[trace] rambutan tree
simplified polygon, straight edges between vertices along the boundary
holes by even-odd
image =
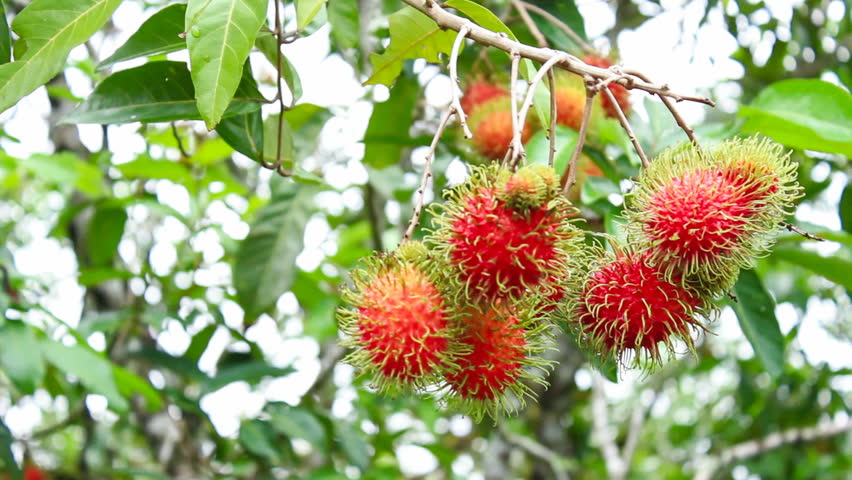
[[[852,362],[852,190],[849,186],[852,127],[850,6],[840,1],[772,2],[586,2],[542,0],[188,0],[0,0],[0,312],[0,479],[41,479],[636,478],[846,478],[852,470]]]

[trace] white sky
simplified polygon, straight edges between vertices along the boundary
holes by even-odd
[[[676,92],[701,93],[725,80],[742,76],[742,68],[729,57],[737,47],[737,41],[727,33],[719,11],[713,10],[706,25],[696,28],[705,3],[662,1],[664,12],[638,29],[620,34],[618,48],[623,64],[651,73],[655,81],[668,83]],[[266,400],[281,400],[295,404],[319,372],[317,342],[302,337],[297,300],[288,293],[277,304],[285,319],[282,327],[269,317],[262,318],[245,334],[265,352],[271,363],[281,366],[293,363],[298,372],[285,378],[265,381],[254,391],[241,381],[205,396],[200,403],[222,435],[236,435],[240,419],[257,415]],[[304,91],[302,102],[329,106],[337,115],[323,131],[321,150],[360,159],[364,146],[359,144],[371,112],[370,102],[361,100],[366,90],[353,78],[352,69],[338,56],[329,57],[328,28],[285,47],[285,53],[300,74]],[[75,280],[77,269],[72,251],[47,236],[51,224],[27,218],[21,226],[33,240],[14,252],[15,266],[23,275],[43,277],[52,287],[42,303],[71,326],[79,323],[82,290]],[[19,146],[3,141],[2,147],[11,155],[24,157],[33,152],[50,152],[44,116],[49,107],[43,87],[23,100],[15,109],[0,116],[6,130],[23,141]],[[852,345],[832,340],[820,323],[847,312],[838,312],[831,302],[811,301],[797,339],[811,363],[827,362],[833,367],[852,366]],[[14,435],[26,436],[42,420],[41,409],[68,409],[62,399],[51,403],[48,395],[38,394],[12,407],[0,401],[0,410]],[[319,216],[307,225],[305,249],[296,264],[310,271],[336,250],[334,234]],[[174,244],[189,234],[177,221],[170,221],[155,232],[157,242],[150,259],[155,272],[168,272],[177,259]],[[197,279],[224,286],[230,282],[230,268],[218,261],[223,252],[213,233],[195,237],[193,247],[204,254],[208,264]],[[192,334],[205,326],[203,318],[186,331],[178,321],[172,319],[157,340],[164,350],[177,356],[184,352]],[[110,126],[110,143],[124,147],[116,155],[116,162],[127,162],[144,149],[142,138],[134,133],[138,125]],[[596,38],[611,26],[614,20],[607,4],[599,1],[579,1],[590,38]],[[366,182],[366,171],[356,162],[324,165],[328,183],[341,189]],[[104,45],[100,54],[106,57],[138,26],[141,12],[136,2],[124,2],[113,19],[125,35],[112,45]],[[352,369],[342,364],[336,369],[334,379],[341,389],[332,413],[343,417],[351,412],[355,394],[351,387]],[[722,342],[739,342],[738,355],[751,356],[751,350],[731,312],[725,312],[714,328]],[[207,213],[237,240],[247,235],[247,226],[234,211],[219,203]],[[435,457],[420,447],[405,444],[398,453],[411,460],[405,465],[411,475],[435,469]],[[184,188],[159,181],[156,188],[160,200],[183,212],[189,211],[189,198]],[[199,366],[213,374],[215,361],[230,339],[223,328],[216,333]],[[323,195],[321,203],[331,210],[343,202],[357,209],[362,201],[356,188]],[[443,76],[427,86],[427,101],[438,108],[449,102],[449,80]],[[834,210],[807,208],[806,220],[837,230],[840,222]],[[769,1],[769,9],[755,14],[780,18],[782,23],[790,18],[790,2]],[[633,377],[617,385],[609,385],[606,392],[614,399],[625,398],[636,390]],[[798,322],[798,313],[788,305],[779,305],[777,312],[785,333]],[[240,306],[225,300],[221,308],[227,322],[237,327],[243,322]],[[702,120],[705,106],[682,102],[678,107],[690,123]],[[839,174],[826,193],[827,203],[835,206],[846,180]],[[83,126],[83,138],[93,149],[100,145],[100,126]],[[81,73],[71,74],[72,89],[76,95],[86,95],[90,89]],[[471,428],[468,420],[457,417],[445,428],[462,433]],[[124,259],[136,257],[134,243],[125,239],[118,250]],[[89,405],[107,419],[105,399],[92,395]],[[474,467],[470,457],[457,460],[457,474],[465,475]],[[843,18],[843,2],[833,1],[828,10],[831,18]],[[253,64],[261,75],[274,73],[258,57]],[[588,388],[591,380],[583,369],[577,376],[578,385]],[[719,99],[720,108],[729,110],[737,106],[731,97]],[[103,335],[94,335],[90,342],[94,348],[104,349]],[[145,211],[131,211],[131,219],[144,221]],[[715,94],[736,96],[736,89],[723,88]],[[158,290],[144,292],[149,301],[157,302]],[[747,31],[748,41],[760,44],[760,38]],[[680,38],[680,21],[685,31],[696,33]],[[323,158],[313,158],[311,164],[323,166]],[[765,48],[758,46],[756,56],[765,55]],[[153,377],[152,382],[161,384],[162,378]],[[172,57],[186,59],[185,52]]]

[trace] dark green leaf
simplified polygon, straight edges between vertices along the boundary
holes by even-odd
[[[63,68],[68,53],[76,46],[90,38],[110,17],[122,0],[76,0],[72,2],[64,0],[34,0],[17,14],[12,24],[12,28],[20,37],[15,46],[16,61],[0,65],[0,113],[18,102],[22,98],[53,78]]]
[[[311,22],[328,0],[295,0],[297,23],[297,28],[304,30]]]
[[[772,257],[784,260],[801,266],[833,282],[843,286],[848,290],[852,290],[852,261],[842,258],[837,255],[830,257],[824,257],[815,252],[802,249],[783,246],[778,246],[773,250]]]
[[[0,367],[19,391],[23,394],[31,394],[41,381],[45,373],[45,367],[38,341],[30,327],[18,321],[8,321],[0,327]]]
[[[192,83],[195,87],[195,97],[198,102],[198,109],[208,128],[212,129],[220,122],[237,90],[243,75],[243,66],[253,46],[258,31],[266,19],[267,0],[189,0],[186,13],[186,39],[190,57]]]
[[[11,480],[24,480],[23,477],[22,472],[15,459],[12,447],[13,442],[14,444],[14,438],[1,417],[0,419],[0,459],[7,472],[11,474]]]
[[[282,188],[275,192],[269,203],[258,211],[247,238],[243,240],[236,254],[233,276],[239,302],[248,316],[253,317],[266,311],[274,305],[278,298],[291,287],[296,271],[295,260],[303,247],[304,229],[313,209],[313,198],[316,191],[309,187],[285,182]]]
[[[194,335],[193,336],[190,344],[183,356],[183,357],[196,362],[200,359],[204,352],[207,348],[210,340],[218,328],[216,324],[210,324],[205,327],[199,332]]]
[[[353,425],[341,422],[336,424],[336,435],[334,439],[336,443],[338,443],[349,463],[365,471],[369,465],[370,461],[370,454],[368,448],[369,443],[362,432]]]
[[[127,411],[128,404],[117,388],[112,366],[109,360],[85,347],[78,345],[66,346],[50,340],[44,340],[40,345],[46,359],[54,366],[63,372],[74,376],[92,393],[100,394],[106,397],[111,408],[119,412]]]
[[[93,266],[109,266],[117,252],[118,245],[123,235],[126,221],[128,217],[124,207],[105,204],[97,207],[88,227],[88,239],[87,246],[90,260]]]
[[[257,161],[263,158],[263,152],[264,138],[262,112],[258,109],[257,111],[225,118],[217,125],[216,130],[219,135],[235,150],[252,159]]]
[[[129,398],[135,393],[140,394],[146,401],[147,409],[152,412],[160,410],[163,403],[159,393],[152,387],[148,381],[133,373],[123,367],[117,365],[113,365],[113,373],[118,390],[125,398]]]
[[[838,211],[842,227],[846,232],[852,233],[852,183],[848,183],[843,192],[839,204],[839,211]]]
[[[852,95],[843,89],[826,81],[811,79],[788,79],[773,84],[761,91],[750,105],[741,107],[739,114],[747,119],[742,128],[744,132],[758,132],[768,136],[785,145],[797,148],[815,150],[831,153],[839,153],[852,157]]]
[[[283,377],[293,373],[294,369],[290,367],[281,368],[272,366],[263,362],[248,362],[225,367],[220,369],[216,376],[204,381],[203,384],[205,391],[210,392],[217,390],[231,383],[239,381],[244,381],[252,385],[257,383],[265,377]]]
[[[294,136],[289,124],[286,119],[279,114],[274,114],[268,116],[263,125],[263,136],[264,140],[263,151],[263,155],[266,162],[275,163],[276,159],[280,159],[280,164],[290,171],[296,166],[296,156],[294,146]]]
[[[133,277],[132,273],[124,270],[120,270],[112,268],[88,268],[86,269],[81,269],[77,282],[82,286],[86,286],[86,287],[98,285],[108,280],[117,279],[126,280]]]
[[[390,93],[390,98],[383,103],[374,105],[373,112],[364,137],[365,148],[364,163],[376,168],[383,168],[398,163],[403,149],[410,137],[409,131],[413,120],[415,106],[420,90],[416,79],[406,76],[402,76]]]
[[[734,288],[734,292],[738,298],[738,302],[732,303],[732,307],[737,314],[740,326],[758,358],[768,373],[773,377],[777,377],[783,372],[785,343],[784,338],[775,315],[775,302],[763,285],[755,270],[743,270]]]
[[[290,438],[299,438],[307,441],[319,452],[324,453],[327,449],[328,442],[325,429],[322,424],[315,415],[305,408],[297,407],[292,407],[286,404],[279,403],[269,404],[267,408],[270,415],[270,423],[275,430]]]
[[[281,458],[279,452],[280,448],[270,425],[260,420],[253,419],[244,421],[241,423],[238,440],[246,450],[255,455],[265,459],[274,464],[279,463]]]
[[[202,382],[210,378],[199,370],[195,361],[181,357],[175,357],[165,352],[151,348],[144,348],[139,350],[129,352],[129,356],[141,358],[155,365],[168,369],[174,373],[193,380]]]
[[[195,94],[190,74],[184,62],[158,61],[114,73],[102,81],[85,101],[63,119],[63,123],[84,123],[115,124],[137,122],[166,122],[184,119],[201,119],[195,100]],[[246,78],[225,115],[235,115],[257,111],[262,105],[255,100],[261,97],[256,88],[252,91],[253,80]]]
[[[11,61],[11,33],[7,22],[5,8],[3,0],[0,0],[0,64],[4,64]]]
[[[410,6],[406,6],[388,17],[391,42],[383,54],[371,54],[371,62],[373,66],[373,74],[364,84],[382,84],[391,86],[402,71],[403,61],[409,59],[422,58],[429,62],[435,63],[439,62],[439,53],[449,54],[456,35],[453,31],[441,29],[432,19]]]
[[[574,0],[531,0],[530,3],[538,6],[555,16],[562,21],[582,39],[587,41],[583,18]],[[564,50],[575,51],[583,46],[577,44],[574,40],[557,25],[534,12],[530,10],[530,14],[536,21],[536,23],[543,34],[552,42],[554,47]]]
[[[186,40],[182,37],[185,30],[185,20],[186,4],[174,4],[161,9],[146,20],[130,38],[109,57],[100,62],[97,68],[103,68],[119,62],[139,57],[178,51],[186,47]]]

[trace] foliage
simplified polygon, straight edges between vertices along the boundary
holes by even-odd
[[[852,151],[848,4],[810,0],[785,8],[757,2],[706,2],[699,25],[738,43],[733,55],[742,73],[705,91],[724,108],[703,110],[694,126],[702,144],[757,132],[790,148],[804,195],[774,250],[741,275],[711,333],[695,338],[695,355],[681,355],[640,379],[603,358],[583,356],[571,337],[559,336],[550,384],[515,417],[475,424],[428,398],[378,396],[367,380],[338,362],[344,355],[334,315],[349,273],[375,250],[393,250],[406,230],[426,152],[450,97],[436,100],[451,82],[445,73],[456,34],[400,1],[349,2],[340,0],[240,1],[1,0],[0,10],[0,308],[0,478],[22,479],[24,467],[36,465],[57,479],[204,478],[397,478],[431,472],[433,478],[655,478],[840,478],[852,468],[849,433],[808,438],[719,462],[738,445],[847,419],[852,402],[848,381],[848,360],[852,332],[852,190],[848,157]],[[608,5],[615,20],[608,32],[581,2],[534,0],[525,10],[537,28],[532,28],[514,2],[452,0],[444,6],[468,20],[532,46],[541,39],[582,58],[589,43],[606,51],[626,29],[654,28],[662,9],[656,3],[621,1]],[[640,173],[641,160],[617,119],[598,117],[582,151],[577,199],[589,230],[624,236],[623,196]],[[640,145],[651,158],[686,139],[664,104],[633,90],[629,120]],[[484,162],[452,122],[433,150],[431,197],[458,183],[457,166]],[[483,75],[508,86],[511,56],[468,41],[457,55],[462,86]],[[525,144],[528,163],[549,162],[547,79],[536,90],[531,121],[539,131]],[[554,132],[557,172],[566,171],[579,134],[562,125]],[[301,45],[328,38],[326,63],[308,62]],[[526,59],[519,64],[520,77],[531,81],[538,66]],[[608,447],[620,455],[630,470],[618,470]],[[794,232],[797,227],[827,240],[820,243]],[[420,223],[434,225],[428,209]],[[689,46],[689,29],[677,43]],[[665,83],[665,73],[645,72]]]

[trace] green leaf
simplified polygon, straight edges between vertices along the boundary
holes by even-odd
[[[311,22],[328,0],[295,0],[297,23],[297,28],[300,30],[304,30]]]
[[[132,273],[124,270],[120,270],[113,268],[90,268],[86,269],[81,269],[77,281],[82,286],[88,287],[98,285],[108,280],[115,279],[126,280],[133,277]]]
[[[115,63],[139,57],[172,52],[186,48],[186,41],[183,37],[185,24],[186,4],[173,4],[160,10],[147,19],[129,39],[111,55],[99,63],[97,68],[102,69]]]
[[[4,64],[11,61],[11,33],[7,22],[5,8],[3,0],[0,0],[0,64]]]
[[[768,136],[785,145],[802,149],[816,150],[831,153],[838,153],[852,157],[852,95],[843,89],[826,81],[811,79],[790,79],[774,83],[760,92],[751,104],[740,108],[739,115],[747,118],[742,128],[743,132],[758,132]]]
[[[152,159],[148,154],[141,154],[136,159],[126,163],[115,166],[127,179],[165,179],[180,184],[188,183],[192,178],[191,172],[185,165],[169,160]]]
[[[839,285],[844,286],[847,290],[852,290],[852,262],[837,255],[830,257],[824,257],[815,252],[801,249],[784,246],[776,246],[772,253],[772,257],[780,259],[803,267]]]
[[[253,317],[270,309],[281,295],[289,290],[296,273],[295,260],[303,247],[304,229],[313,209],[313,197],[316,192],[313,188],[288,182],[275,192],[267,205],[260,209],[247,237],[241,244],[236,254],[233,276],[238,299],[247,316]]]
[[[573,0],[532,0],[529,2],[540,7],[559,18],[578,35],[581,39],[586,40],[586,36],[583,18],[576,4]],[[575,51],[581,47],[567,34],[557,25],[534,12],[530,11],[529,13],[545,37],[552,42],[553,46],[560,49],[570,51]]]
[[[303,159],[313,154],[317,149],[323,128],[332,115],[328,109],[312,104],[302,103],[283,113],[291,129],[294,133],[293,140],[293,147],[296,159]]]
[[[45,374],[45,367],[41,351],[37,340],[31,328],[19,321],[8,321],[0,327],[0,367],[19,391],[23,394],[32,394]]]
[[[22,165],[29,170],[39,178],[61,185],[72,186],[89,196],[96,197],[100,196],[104,193],[103,176],[99,168],[85,161],[72,152],[67,151],[54,154],[33,154]]]
[[[330,2],[327,6],[327,10],[328,20],[331,26],[331,38],[343,48],[357,48],[359,41],[360,21],[358,3],[356,2],[335,0]]]
[[[278,368],[263,362],[257,362],[245,362],[223,368],[221,368],[217,375],[202,382],[205,392],[211,392],[237,381],[244,381],[253,385],[257,383],[265,377],[284,377],[296,371],[291,367]]]
[[[88,226],[88,239],[87,246],[90,260],[94,266],[109,266],[117,252],[118,245],[123,235],[126,221],[128,217],[124,207],[107,204],[97,207]]]
[[[146,400],[146,404],[148,411],[153,412],[160,410],[163,403],[160,394],[151,385],[148,381],[121,366],[113,365],[113,373],[118,390],[125,398],[129,398],[135,393],[139,394]]]
[[[301,81],[297,71],[292,64],[282,52],[280,57],[281,61],[281,74],[285,81],[293,97],[294,104],[302,95],[303,91]],[[273,66],[277,65],[278,59],[278,42],[274,35],[270,32],[262,31],[257,36],[255,43],[257,47],[261,50]]]
[[[62,70],[68,53],[77,45],[85,41],[99,30],[122,0],[76,0],[72,2],[65,0],[35,0],[22,10],[15,18],[11,26],[20,38],[16,45],[16,53],[20,52],[15,62],[0,65],[0,112],[4,111],[15,104],[22,98],[51,79]]]
[[[274,464],[280,463],[281,459],[274,432],[269,424],[260,420],[252,419],[243,421],[240,428],[238,439],[246,450],[255,455],[266,459]]]
[[[22,472],[15,459],[14,453],[12,449],[12,445],[15,440],[11,432],[0,417],[0,459],[7,472],[11,474],[11,480],[23,480]]]
[[[844,189],[839,202],[838,212],[843,230],[852,234],[852,183],[848,183]]]
[[[785,347],[784,338],[775,315],[775,302],[763,285],[760,279],[754,270],[743,270],[733,290],[739,300],[731,305],[737,314],[740,326],[751,345],[757,357],[771,376],[777,377],[783,372]]]
[[[415,106],[420,90],[417,80],[408,76],[402,76],[392,90],[387,101],[375,105],[364,137],[365,151],[363,163],[379,169],[396,164],[400,161],[401,151],[409,144],[410,136],[409,132],[413,119]]]
[[[213,129],[220,121],[234,96],[243,74],[243,66],[253,46],[258,31],[266,19],[267,0],[189,0],[186,13],[186,38],[190,56],[191,74],[200,113],[209,129]]]
[[[364,84],[382,84],[391,86],[402,71],[402,62],[407,59],[422,58],[429,62],[435,63],[439,62],[439,53],[450,54],[456,33],[452,31],[444,31],[430,18],[412,7],[407,6],[388,16],[390,35],[390,43],[383,54],[371,54],[371,62],[373,66],[373,74]]]
[[[264,138],[262,112],[258,110],[254,112],[225,118],[216,126],[216,131],[225,142],[237,151],[256,161],[260,160],[263,156],[263,150]]]
[[[270,415],[270,423],[275,430],[290,438],[299,438],[307,441],[319,452],[325,453],[328,443],[325,429],[323,425],[317,417],[307,409],[299,407],[292,407],[286,404],[278,403],[269,404],[267,408]]]
[[[336,426],[336,436],[334,440],[340,447],[349,462],[363,471],[369,466],[370,458],[370,454],[368,448],[369,442],[365,437],[364,433],[358,429],[353,425],[346,423],[338,423]]]
[[[263,125],[263,136],[264,140],[263,149],[263,156],[265,161],[273,163],[276,161],[276,157],[280,155],[280,163],[287,169],[291,170],[295,167],[296,161],[296,156],[294,148],[294,136],[289,124],[286,119],[286,116],[282,118],[280,114],[274,114],[268,116]],[[280,145],[275,145],[277,141]]]
[[[63,123],[77,123],[117,124],[135,122],[166,122],[185,119],[202,119],[195,102],[195,93],[190,73],[185,63],[169,61],[149,62],[141,66],[117,72],[104,79],[87,99],[63,119]],[[256,101],[261,96],[253,86],[254,80],[247,77],[241,86],[237,96],[227,110],[226,115],[236,115],[260,110],[261,104]]]
[[[218,327],[216,324],[210,324],[205,327],[199,332],[194,335],[193,336],[190,344],[182,358],[186,358],[196,362],[200,359],[209,344],[210,340],[215,333]]]
[[[113,371],[113,366],[109,360],[83,346],[76,344],[69,347],[54,341],[46,340],[41,342],[41,348],[45,357],[51,364],[64,373],[75,377],[92,393],[100,394],[106,397],[111,408],[120,413],[127,411],[129,405],[117,388]]]
[[[456,9],[484,28],[507,35],[511,39],[517,41],[517,37],[493,12],[479,4],[469,0],[450,0],[444,3],[444,7],[451,7]],[[520,67],[520,72],[528,82],[534,77],[536,70],[532,63],[529,59],[522,59]],[[448,32],[453,34],[454,37],[456,32]]]

